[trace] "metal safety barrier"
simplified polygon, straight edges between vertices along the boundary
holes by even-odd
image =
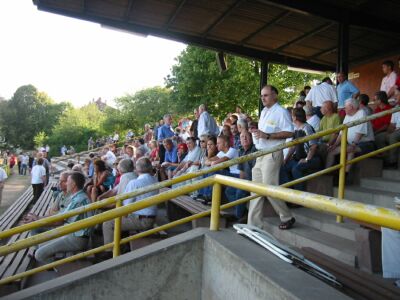
[[[120,221],[116,221],[114,233],[114,242],[16,275],[0,280],[0,284],[5,284],[53,267],[85,257],[112,248],[114,257],[120,255],[120,245],[139,238],[200,218],[211,215],[210,230],[218,230],[220,211],[247,202],[260,196],[268,196],[314,209],[336,214],[339,222],[345,217],[372,224],[400,230],[400,215],[397,211],[351,201],[344,200],[345,169],[346,165],[355,163],[369,157],[400,146],[400,142],[377,150],[350,160],[346,162],[347,131],[349,127],[355,126],[392,113],[400,111],[400,106],[347,124],[343,124],[336,128],[328,130],[273,147],[272,149],[260,151],[216,165],[208,169],[186,174],[164,182],[132,192],[105,199],[63,214],[53,216],[13,228],[0,233],[0,238],[10,237],[15,234],[51,224],[81,213],[101,208],[116,203],[116,208],[77,222],[59,227],[43,233],[0,247],[0,257],[4,255],[54,239],[113,219],[120,220],[120,218],[138,210],[164,202],[207,186],[213,185],[211,210],[178,220],[137,234],[127,238],[121,239]],[[121,206],[122,200],[130,198],[152,191],[223,169],[236,164],[241,163],[330,134],[334,133],[342,131],[340,160],[339,164],[285,184],[281,186],[268,186],[240,179],[219,175],[203,179],[176,189],[165,192],[125,206]],[[338,198],[335,198],[287,189],[288,187],[334,171],[339,169],[339,187]],[[255,194],[235,201],[228,204],[221,205],[221,185],[229,186],[251,192]]]

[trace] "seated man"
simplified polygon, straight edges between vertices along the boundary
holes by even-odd
[[[122,217],[121,226],[121,231],[136,231],[138,230],[143,231],[152,228],[157,214],[157,205],[148,207],[132,213],[126,216]],[[138,175],[138,178],[130,181],[126,187],[124,193],[132,192],[144,187],[153,185],[157,183],[157,179],[151,175],[153,169],[150,159],[143,157],[136,162],[136,171]],[[103,232],[104,244],[112,243],[114,236],[114,220],[103,222]],[[127,205],[132,203],[137,202],[154,195],[158,194],[158,191],[156,190],[138,196],[134,198],[127,199],[123,201],[123,205]],[[110,248],[101,255],[103,259],[107,259],[113,256]]]
[[[375,137],[375,141],[378,148],[382,148],[389,145],[396,143],[400,141],[400,112],[395,112],[397,113],[392,114],[390,124],[385,132],[378,133]],[[398,148],[394,148],[384,153],[384,160],[385,166],[396,167],[398,162],[397,163],[398,155]],[[395,94],[396,99],[398,104],[400,104],[400,89],[396,89]]]
[[[252,141],[252,134],[244,129],[240,135],[241,147],[239,151],[239,157],[243,156],[248,155],[257,151]],[[255,159],[244,162],[238,165],[238,168],[240,172],[239,178],[252,181],[252,169],[255,164]],[[228,201],[232,202],[250,195],[250,193],[246,191],[230,187],[226,187],[225,192]],[[242,204],[235,206],[235,216],[238,220],[245,216],[246,204]],[[236,178],[238,176],[232,175]]]
[[[382,91],[380,91],[375,93],[374,99],[377,105],[373,113],[375,114],[384,111],[392,109],[391,105],[389,104],[388,99],[386,92]],[[376,135],[381,133],[386,134],[387,129],[390,124],[391,116],[389,113],[388,115],[375,119],[371,121],[375,136]]]
[[[75,232],[55,239],[45,243],[38,248],[35,253],[35,259],[39,262],[48,263],[54,260],[54,254],[61,252],[78,251],[83,250],[87,247],[91,230],[90,228],[85,228]],[[83,189],[85,181],[85,178],[83,174],[78,172],[71,172],[68,177],[66,185],[67,185],[67,191],[70,195],[70,202],[66,209],[62,211],[64,213],[84,206],[91,203]],[[58,226],[73,223],[91,216],[90,211],[79,215],[76,215],[58,223],[53,223],[52,226]]]
[[[193,137],[188,137],[186,140],[186,144],[188,149],[188,153],[185,157],[179,164],[173,172],[172,174],[174,178],[175,177],[179,176],[187,172],[192,172],[196,171],[199,167],[199,165],[193,165],[193,163],[198,162],[200,159],[201,151],[200,147],[196,145],[196,139]]]
[[[371,123],[370,122],[366,122],[359,125],[348,128],[347,139],[347,160],[351,160],[356,154],[361,155],[374,151],[375,147],[374,140],[374,135]],[[343,124],[349,123],[366,117],[366,112],[359,107],[359,101],[355,99],[348,99],[345,103],[346,116],[344,120]],[[326,169],[334,164],[335,156],[340,154],[341,132],[335,142],[328,149],[328,153],[326,161]],[[350,171],[351,166],[350,164],[346,166],[346,174]]]
[[[166,180],[166,179],[171,177],[172,179],[172,173],[175,169],[178,164],[178,160],[177,149],[170,138],[166,138],[163,142],[164,150],[165,148],[164,161],[160,167],[160,176],[162,181]]]
[[[280,179],[279,183],[280,185],[305,176],[307,172],[317,170],[322,166],[320,157],[317,154],[318,140],[311,140],[311,141],[296,145],[290,148],[287,155],[284,159],[283,164],[280,170]],[[294,139],[300,138],[314,134],[315,132],[311,125],[306,122],[306,115],[304,109],[300,108],[294,108],[292,114],[293,122],[295,126]],[[305,191],[305,183],[300,183],[292,187],[295,189]]]
[[[341,124],[341,120],[338,114],[334,112],[334,105],[332,101],[327,101],[322,104],[321,111],[323,117],[320,122],[320,126],[319,131],[324,131],[330,129],[337,128]],[[337,139],[338,133],[332,133],[332,134],[321,137],[320,142],[319,149],[319,153],[321,158],[325,158],[327,154],[327,149],[333,145]]]
[[[308,124],[312,126],[315,132],[319,131],[320,127],[320,123],[321,119],[315,114],[314,115],[313,109],[309,106],[304,106],[303,109],[304,109],[307,121]],[[321,107],[321,111],[322,113],[322,109]],[[327,103],[326,101],[325,103]]]

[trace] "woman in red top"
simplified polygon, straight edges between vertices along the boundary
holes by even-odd
[[[151,162],[159,161],[159,151],[157,141],[153,140],[149,143],[151,151],[149,157],[149,158]]]
[[[375,98],[374,96],[377,105],[374,111],[374,114],[377,113],[388,110],[392,109],[391,105],[388,102],[388,98],[386,92],[382,91],[379,91],[375,93]],[[391,118],[391,114],[388,114],[388,115],[375,119],[371,121],[373,128],[375,134],[382,132],[387,130],[387,129],[390,124]]]

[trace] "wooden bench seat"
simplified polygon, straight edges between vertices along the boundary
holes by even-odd
[[[395,287],[390,280],[383,279],[378,276],[369,274],[353,268],[326,255],[312,248],[305,247],[301,249],[302,254],[307,258],[334,275],[343,286],[342,291],[346,294],[355,299],[378,300],[400,299],[400,289]]]
[[[0,231],[4,231],[13,227],[18,221],[29,205],[33,199],[33,191],[31,185],[0,217]],[[1,241],[3,245],[5,241]]]
[[[2,279],[25,271],[28,269],[32,259],[28,254],[33,252],[34,247],[30,247],[32,248],[23,249],[17,252],[12,253],[5,256],[0,257],[0,279]],[[56,182],[48,184],[44,191],[37,201],[33,206],[29,212],[40,216],[44,216],[47,212],[49,208],[52,203],[52,193],[51,188],[57,185]],[[8,245],[16,241],[21,240],[27,238],[30,234],[30,232],[24,232],[12,236],[7,242]],[[16,284],[12,284],[13,288],[9,292],[15,291],[19,289],[21,284],[21,280]],[[19,219],[21,219],[24,214],[23,210]]]
[[[206,211],[211,209],[211,205],[206,205],[200,202],[193,199],[187,195],[183,195],[172,199],[167,202],[167,215],[170,220],[175,220]],[[210,223],[210,217],[205,217],[200,219],[194,220],[192,222],[192,228],[203,227],[209,227]],[[222,227],[226,227],[226,218],[232,215],[224,211],[221,211],[220,226]],[[164,188],[160,190],[160,193],[170,190],[168,188]]]

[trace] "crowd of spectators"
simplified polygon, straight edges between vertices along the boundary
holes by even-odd
[[[347,79],[347,74],[341,73],[336,74],[337,86],[327,77],[318,85],[304,88],[293,107],[285,108],[279,104],[279,91],[272,85],[265,85],[261,91],[261,98],[264,108],[257,122],[243,112],[242,107],[237,107],[235,112],[228,114],[220,125],[203,104],[194,110],[194,120],[182,119],[176,128],[172,128],[173,118],[169,113],[153,126],[145,124],[144,135],[135,137],[131,130],[126,136],[124,145],[118,149],[116,144],[120,139],[117,132],[105,142],[112,142],[97,153],[91,153],[82,165],[70,165],[72,174],[82,174],[84,182],[75,175],[69,175],[71,186],[66,192],[74,194],[69,203],[59,207],[59,211],[67,210],[112,196],[128,192],[202,169],[206,169],[230,160],[261,150],[269,150],[287,141],[311,135],[317,132],[335,128],[341,124],[359,120],[371,114],[387,110],[400,103],[400,87],[393,79],[393,62],[383,62],[383,69],[385,76],[379,91],[375,93],[373,103],[369,103],[369,98]],[[283,184],[313,172],[332,166],[340,153],[341,131],[297,145],[285,151],[279,151],[215,172],[228,176],[271,185]],[[370,152],[379,147],[398,142],[400,137],[400,112],[349,128],[347,136],[347,159]],[[279,228],[283,230],[292,228],[296,221],[286,202],[270,197],[258,197],[250,202],[236,207],[233,213],[236,221],[262,227],[264,206],[268,200],[280,218]],[[157,213],[157,207],[153,206],[133,213],[122,219],[122,230],[145,230],[152,227]],[[43,157],[39,157],[31,170],[37,180],[33,183],[36,198],[42,189],[39,185],[48,182],[43,166]],[[224,188],[224,199],[229,202],[245,197],[250,193],[232,187]],[[213,187],[206,187],[190,195],[195,201],[210,202]],[[112,242],[114,221],[107,221],[103,226],[104,243]],[[392,149],[384,158],[386,167],[397,166],[397,149]],[[37,252],[38,260],[48,261],[51,250],[58,249],[58,242],[49,249]],[[123,201],[123,205],[139,201],[158,192],[155,191]],[[87,236],[88,232],[68,237],[79,249],[86,242],[77,242],[77,237]],[[88,143],[88,150],[100,145],[91,138]],[[305,183],[298,183],[293,189],[305,190]],[[172,186],[176,189],[198,178]],[[350,172],[350,164],[345,171]],[[204,176],[211,176],[215,173],[210,173]]]

